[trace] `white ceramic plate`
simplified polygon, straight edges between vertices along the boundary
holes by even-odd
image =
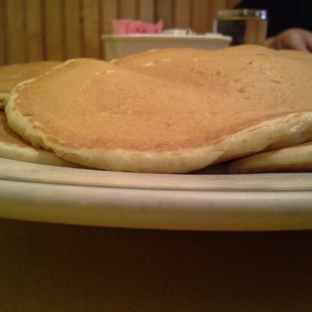
[[[172,48],[187,48],[211,50],[224,48],[229,46],[232,38],[224,35],[210,33],[212,34],[200,35],[157,35],[103,35],[102,38],[104,44],[105,58],[108,61],[136,53],[143,52],[155,49]]]
[[[245,231],[260,230],[287,230],[312,229],[312,173],[245,175],[200,174],[183,174],[171,175],[110,172],[94,170],[56,167],[15,161],[0,158],[0,217],[45,222],[100,226],[154,229],[189,230]]]

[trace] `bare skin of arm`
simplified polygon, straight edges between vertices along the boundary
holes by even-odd
[[[278,50],[281,49],[288,49],[297,50],[305,52],[312,52],[312,32],[302,29],[296,28],[292,28],[282,32],[276,36],[268,38],[265,43],[265,46]]]

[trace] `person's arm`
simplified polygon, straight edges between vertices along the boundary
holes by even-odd
[[[302,29],[296,28],[288,29],[273,37],[268,38],[265,43],[267,47],[279,50],[280,49],[290,49],[297,50],[305,52],[312,52],[312,32]]]

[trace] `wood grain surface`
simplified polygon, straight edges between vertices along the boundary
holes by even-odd
[[[163,20],[165,28],[189,28],[198,33],[203,33],[212,31],[213,20],[217,11],[226,8],[232,8],[240,0],[102,0],[0,0],[0,66],[8,64],[29,62],[43,60],[65,60],[70,58],[83,57],[105,58],[103,46],[101,40],[101,35],[111,33],[111,20],[119,18],[139,19],[146,22],[153,23]]]

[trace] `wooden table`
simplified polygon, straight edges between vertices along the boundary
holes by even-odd
[[[312,231],[246,232],[206,232],[139,230],[52,224],[0,219],[0,311],[20,312],[31,311],[68,312],[119,311],[180,311],[228,311],[232,312],[257,311],[312,311]]]

